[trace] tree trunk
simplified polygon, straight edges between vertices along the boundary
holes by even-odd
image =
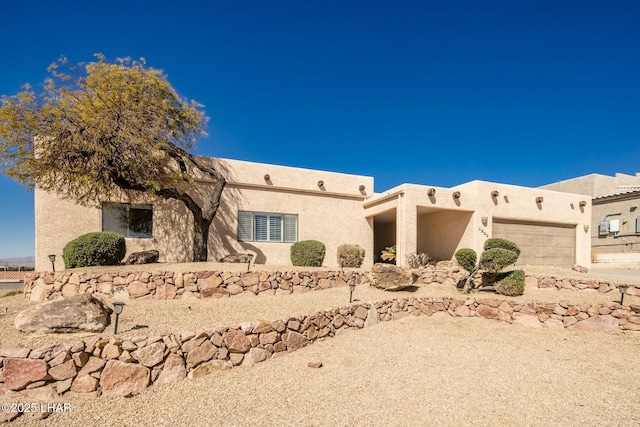
[[[473,276],[477,273],[479,269],[479,264],[469,275],[467,279],[463,288],[463,293],[467,294],[469,293],[471,289],[471,285],[473,280]]]
[[[193,261],[208,261],[208,239],[210,227],[213,219],[208,220],[201,217],[199,220],[196,220],[194,213],[194,225],[193,248]]]

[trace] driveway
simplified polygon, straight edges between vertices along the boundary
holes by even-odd
[[[589,270],[589,274],[592,275],[609,278],[622,281],[635,282],[640,282],[640,269],[629,269],[607,268],[599,268],[593,268]]]

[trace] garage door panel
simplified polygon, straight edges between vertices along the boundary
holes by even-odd
[[[520,247],[521,251],[517,264],[544,265],[570,267],[574,264],[575,256],[575,226],[570,226],[557,224],[521,222],[495,219],[493,223],[493,237],[507,239],[514,242]]]

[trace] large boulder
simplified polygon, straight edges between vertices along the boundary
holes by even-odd
[[[370,282],[372,286],[388,291],[400,291],[414,286],[417,277],[411,271],[395,266],[397,265],[382,263],[376,263],[372,268],[370,275]]]
[[[227,263],[250,263],[251,260],[254,254],[236,253],[235,254],[231,254],[227,255],[220,259],[220,262]]]
[[[69,333],[85,331],[92,332],[102,332],[110,322],[110,315],[112,311],[105,303],[89,294],[83,293],[73,296],[43,303],[21,312],[16,316],[15,323],[16,328],[22,332],[39,334],[54,333]]]
[[[158,261],[159,256],[159,252],[156,250],[150,250],[146,251],[136,252],[130,254],[125,263],[128,265],[137,264],[143,264],[154,263]]]

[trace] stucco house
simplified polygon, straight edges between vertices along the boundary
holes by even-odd
[[[473,181],[451,188],[404,184],[382,193],[374,193],[374,177],[224,159],[207,158],[228,178],[222,202],[209,234],[209,259],[214,261],[229,253],[253,253],[254,263],[290,266],[290,249],[292,242],[313,239],[322,241],[326,246],[325,266],[337,267],[336,251],[340,244],[359,244],[366,252],[364,267],[370,266],[379,259],[380,252],[387,246],[397,245],[397,263],[404,265],[409,252],[426,252],[435,260],[451,260],[457,248],[470,247],[479,252],[488,237],[503,237],[514,241],[523,248],[519,263],[563,266],[569,267],[576,263],[590,266],[591,197],[584,195],[480,181]],[[63,269],[62,250],[67,242],[84,233],[95,231],[118,231],[126,236],[128,253],[148,249],[159,249],[161,262],[187,262],[192,251],[192,215],[178,201],[150,200],[146,204],[106,203],[101,208],[83,207],[50,193],[35,189],[36,270],[51,269],[48,255],[56,254],[56,269]],[[211,181],[199,180],[198,185],[205,191]]]
[[[591,235],[592,261],[600,263],[640,263],[640,209],[640,173],[632,175],[618,173],[613,176],[598,174],[591,174],[546,185],[540,188],[571,193],[577,192],[590,195],[592,199],[592,212]]]

